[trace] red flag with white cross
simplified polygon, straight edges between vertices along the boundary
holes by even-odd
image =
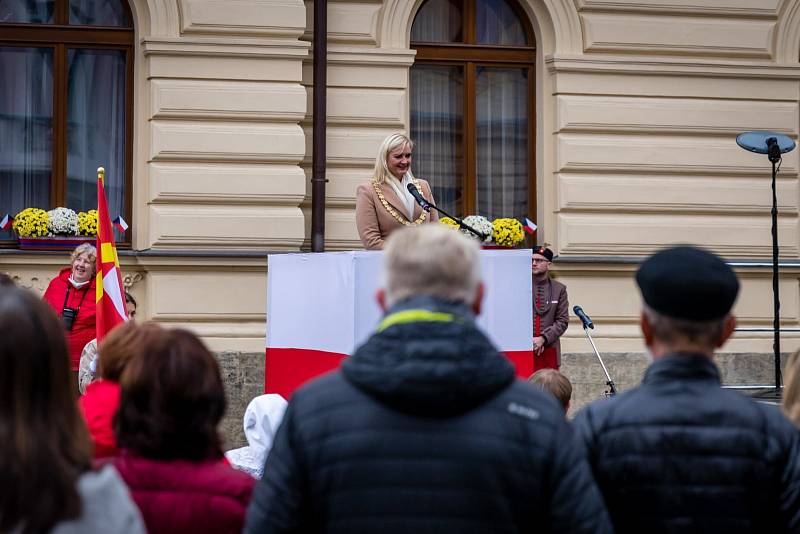
[[[121,279],[121,273],[104,188],[104,170],[101,166],[98,170],[98,183],[97,187],[98,213],[96,296],[96,335],[98,342],[116,326],[127,320],[123,287]]]

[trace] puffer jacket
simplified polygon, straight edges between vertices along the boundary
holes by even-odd
[[[200,462],[181,460],[156,460],[140,457],[124,449],[117,457],[100,461],[113,464],[129,488],[134,501],[140,510],[149,534],[238,534],[242,528],[245,513],[255,481],[251,476],[234,469],[220,459],[211,459]]]
[[[514,378],[513,367],[475,326],[467,309],[428,298],[414,298],[390,310],[374,335],[343,363],[342,369],[304,386],[294,394],[265,466],[266,477],[256,486],[244,532],[440,533],[609,532],[608,517],[586,462],[559,405],[551,397]]]
[[[609,400],[598,401],[581,411],[575,420],[578,433],[585,442],[596,480],[602,491],[617,533],[755,533],[800,532],[800,442],[798,432],[776,407],[757,403],[737,392],[721,389],[718,371],[711,358],[702,355],[676,354],[659,359],[648,368],[641,386]]]

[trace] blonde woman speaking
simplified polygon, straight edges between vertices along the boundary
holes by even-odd
[[[435,204],[430,186],[427,181],[413,177],[411,170],[413,143],[408,137],[400,133],[395,133],[384,139],[378,151],[372,181],[358,186],[356,205],[356,225],[364,247],[369,250],[381,250],[388,235],[396,229],[438,220],[438,214],[433,210],[429,212],[423,210],[415,201],[408,189],[408,184],[414,184],[419,191],[428,202]]]

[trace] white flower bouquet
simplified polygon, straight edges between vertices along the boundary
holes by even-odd
[[[62,207],[58,207],[47,212],[48,218],[47,230],[50,235],[57,236],[74,236],[78,235],[78,215],[71,209]]]
[[[491,221],[489,221],[486,217],[478,215],[469,215],[463,219],[463,222],[471,227],[487,236],[483,241],[486,243],[491,242],[494,231],[494,227]],[[462,232],[471,237],[478,238],[473,233],[465,229],[461,229]]]

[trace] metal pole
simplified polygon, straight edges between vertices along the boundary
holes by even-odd
[[[774,341],[773,345],[775,366],[775,388],[778,389],[781,385],[781,366],[780,343],[780,312],[779,289],[779,267],[778,263],[779,251],[778,243],[777,206],[776,179],[777,169],[777,162],[780,161],[780,157],[777,158],[769,157],[772,164],[772,208],[771,212],[772,220],[772,252],[773,256],[772,271],[773,300],[774,306],[774,316],[773,321]]]
[[[312,199],[311,244],[313,252],[324,252],[325,228],[325,185],[327,181],[326,176],[326,111],[327,77],[327,0],[314,0],[313,59],[313,98],[312,111],[313,115],[312,152]]]

